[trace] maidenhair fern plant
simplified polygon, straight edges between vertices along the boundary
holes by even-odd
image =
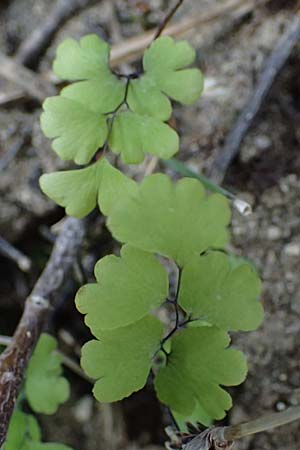
[[[148,175],[140,184],[129,178],[109,162],[109,150],[118,155],[125,164],[140,164],[148,153],[164,159],[170,158],[180,149],[177,132],[168,123],[172,113],[172,100],[189,105],[198,99],[203,89],[203,78],[199,69],[189,67],[195,59],[195,52],[186,41],[176,42],[170,37],[157,37],[143,55],[143,72],[124,75],[112,71],[109,66],[109,46],[95,35],[87,35],[78,42],[69,38],[59,46],[53,68],[57,76],[73,83],[62,89],[60,95],[46,99],[40,125],[47,138],[53,139],[52,146],[61,159],[74,161],[81,168],[42,175],[40,182],[42,190],[71,216],[82,218],[98,206],[107,219],[107,225],[112,234],[122,245],[119,256],[109,255],[97,262],[95,269],[96,282],[84,286],[78,291],[75,302],[95,338],[83,346],[81,364],[86,374],[95,379],[94,396],[101,402],[117,401],[143,388],[152,369],[158,399],[170,408],[180,424],[188,419],[205,422],[223,418],[233,402],[223,387],[237,385],[245,379],[247,369],[245,357],[240,351],[230,348],[229,331],[254,331],[263,319],[263,311],[259,302],[260,280],[252,266],[231,256],[226,250],[229,239],[230,210],[227,199],[219,193],[207,196],[201,183],[194,179],[184,178],[175,183],[165,174]],[[168,330],[160,320],[158,310],[167,303],[174,307],[174,324]],[[167,262],[177,268],[177,278],[174,298],[170,298]]]

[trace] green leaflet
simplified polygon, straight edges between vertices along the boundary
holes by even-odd
[[[62,96],[57,96],[46,99],[43,105],[44,112],[41,116],[41,128],[47,138],[55,138],[52,144],[52,147],[62,160],[73,160],[78,164],[88,164],[98,148],[103,146],[107,135],[107,126],[105,117],[101,114],[95,112],[78,102]]]
[[[195,318],[200,318],[224,330],[242,330],[247,331],[257,329],[263,318],[263,309],[258,300],[261,288],[261,283],[259,278],[250,265],[246,264],[239,265],[238,267],[231,269],[230,257],[223,253],[219,252],[209,252],[211,253],[196,257],[192,260],[183,268],[181,282],[181,286],[179,296],[179,303],[184,310]]]
[[[186,424],[189,423],[195,424],[200,423],[205,426],[207,427],[211,426],[213,422],[211,418],[202,407],[197,401],[195,408],[190,416],[183,416],[175,411],[171,411],[178,426],[181,431],[188,431]]]
[[[153,309],[161,305],[168,295],[168,278],[167,273],[163,267],[153,255],[126,245],[122,247],[120,257],[112,255],[107,256],[98,261],[95,267],[95,274],[97,283],[85,285],[78,292],[75,300],[77,308],[82,314],[86,314],[85,322],[95,336],[103,330],[116,328],[128,325],[144,317]]]
[[[101,77],[111,73],[108,65],[109,61],[109,45],[101,39],[97,35],[93,34],[85,36],[78,42],[73,39],[66,39],[58,46],[57,51],[56,58],[53,64],[53,70],[57,76],[64,80],[71,80],[102,79]]]
[[[101,183],[98,192],[98,204],[101,211],[105,216],[112,214],[113,210],[118,208],[120,203],[121,204],[128,198],[132,196],[136,193],[138,186],[136,182],[126,176],[120,171],[115,168],[111,165],[104,159],[103,163],[103,167]]]
[[[244,380],[247,371],[245,357],[241,352],[231,349],[227,349],[230,339],[226,333],[216,328],[210,327],[192,328],[181,331],[172,339],[172,350],[169,356],[167,366],[160,369],[155,380],[155,386],[159,399],[173,410],[185,417],[191,416],[195,410],[198,402],[202,409],[213,419],[220,419],[224,417],[225,413],[232,405],[231,396],[219,386],[232,386],[240,384]]]
[[[74,80],[82,80],[63,89],[59,96],[49,98],[43,103],[44,112],[41,117],[41,127],[46,137],[54,138],[52,146],[62,160],[73,160],[79,165],[89,163],[98,149],[104,145],[108,132],[106,114],[116,109],[123,99],[125,91],[125,84],[112,74],[109,67],[109,46],[95,35],[88,35],[81,39],[79,43],[71,39],[65,41],[57,48],[57,57],[53,66],[54,72],[63,79]]]
[[[228,233],[227,228],[230,218],[230,212],[227,200],[217,193],[206,198],[203,186],[199,181],[189,178],[180,180],[174,185],[167,175],[156,174],[145,178],[135,195],[122,202],[109,216],[108,225],[115,238],[144,250],[158,253],[171,258],[181,267],[190,260],[192,255],[197,255],[211,247],[222,248],[228,241]]]
[[[28,450],[72,450],[70,447],[59,443],[48,443],[36,442],[32,442],[34,443],[30,443],[30,446]]]
[[[29,444],[40,441],[41,437],[40,429],[38,424],[36,420],[32,415],[27,415],[17,409],[13,414],[10,422],[7,437],[4,446],[4,450],[16,450],[18,449],[31,450]]]
[[[164,121],[168,120],[172,113],[172,106],[170,101],[167,96],[158,89],[155,82],[151,77],[144,75],[140,79],[132,80],[129,87],[128,96],[127,100],[131,110],[136,113],[143,115],[146,115],[154,117],[159,120]]]
[[[65,207],[68,215],[80,218],[84,217],[94,209],[96,205],[99,186],[101,179],[102,164],[98,162],[97,163],[83,169],[67,171],[63,171],[45,174],[40,177],[40,187],[44,193],[59,205]]]
[[[135,182],[113,167],[104,157],[100,160],[86,168],[76,170],[56,172],[42,175],[40,179],[40,186],[43,192],[60,206],[65,207],[68,215],[80,218],[84,217],[94,209],[98,199],[99,206],[102,212],[107,215],[115,208],[118,203],[123,201],[123,198],[133,194],[137,188]]]
[[[61,90],[61,96],[77,102],[95,113],[106,114],[116,108],[123,100],[125,89],[125,87],[115,76],[111,75],[104,81],[98,80],[81,81],[70,85]]]
[[[197,69],[184,69],[188,66],[195,60],[195,51],[185,40],[177,43],[170,37],[160,37],[152,43],[149,49],[144,52],[143,65],[145,73],[141,78],[133,81],[130,86],[128,96],[128,103],[132,111],[142,114],[146,114],[157,118],[164,121],[169,119],[172,110],[170,102],[167,96],[184,104],[190,104],[195,102],[199,97],[203,90],[203,77],[201,71]]]
[[[53,139],[52,146],[62,160],[74,160],[78,165],[88,164],[99,148],[103,146],[108,136],[107,118],[112,117],[114,121],[109,141],[112,151],[120,155],[126,164],[137,164],[143,161],[145,153],[154,154],[164,159],[168,159],[178,151],[179,141],[177,133],[163,121],[170,119],[172,107],[168,96],[183,103],[191,103],[196,101],[203,89],[203,78],[199,69],[184,69],[195,59],[195,52],[186,41],[175,43],[170,37],[162,37],[156,40],[146,52],[143,61],[145,72],[140,78],[130,80],[127,95],[125,83],[114,75],[109,68],[109,46],[94,34],[83,37],[79,43],[72,39],[68,39],[59,45],[53,66],[53,70],[60,78],[76,82],[61,90],[60,95],[47,99],[43,105],[44,111],[41,117],[41,127],[46,137]],[[121,106],[127,104],[129,111],[121,111]]]
[[[10,421],[7,438],[4,444],[3,450],[73,450],[69,447],[58,443],[44,443],[40,442],[41,434],[38,423],[32,415],[28,415],[19,410],[15,410]]]
[[[151,44],[150,48],[145,51],[143,59],[143,67],[146,73],[150,73],[153,77],[158,78],[158,74],[166,71],[171,72],[183,69],[193,63],[196,55],[194,50],[187,41],[181,41],[176,43],[170,36],[164,36],[157,39]]]
[[[179,139],[177,133],[168,125],[154,118],[144,115],[128,112],[121,112],[116,118],[113,125],[111,135],[109,141],[110,146],[113,152],[121,155],[123,162],[127,164],[137,164],[142,162],[146,153],[153,154],[165,159],[172,157],[179,150]]]
[[[86,373],[91,377],[97,379],[93,391],[97,400],[104,402],[111,402],[116,401],[128,396],[132,393],[139,390],[145,385],[152,363],[152,359],[159,346],[160,340],[162,336],[162,325],[154,316],[147,316],[142,319],[128,326],[112,330],[97,332],[96,336],[98,340],[90,341],[83,346],[81,364]]]
[[[25,390],[27,399],[32,409],[36,412],[47,414],[51,414],[55,413],[59,405],[67,400],[69,396],[69,384],[67,380],[61,376],[62,370],[61,365],[62,359],[60,355],[55,352],[57,344],[56,340],[51,336],[46,334],[42,334],[37,345],[29,364],[26,374]]]

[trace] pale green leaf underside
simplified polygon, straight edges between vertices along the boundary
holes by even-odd
[[[42,191],[59,205],[66,208],[66,214],[79,218],[84,217],[94,209],[98,201],[100,209],[107,216],[124,198],[134,193],[137,188],[136,183],[116,169],[104,158],[94,164],[84,169],[56,172],[42,175],[40,179],[40,184]]]
[[[84,285],[78,292],[75,300],[77,308],[82,314],[86,314],[85,321],[86,325],[90,327],[92,333],[97,336],[103,330],[116,328],[128,325],[144,317],[153,309],[161,305],[168,295],[168,278],[167,273],[154,255],[126,245],[122,247],[120,257],[110,255],[99,260],[95,267],[95,274],[97,283]]]
[[[83,346],[81,364],[85,372],[91,377],[97,379],[93,391],[96,399],[102,402],[111,402],[116,401],[128,396],[132,393],[139,390],[145,385],[152,363],[152,358],[159,346],[162,335],[162,325],[154,316],[147,316],[139,321],[126,327],[113,330],[106,330],[96,335],[99,341],[95,340],[89,342]]]
[[[105,116],[100,113],[96,113],[77,101],[61,96],[57,96],[46,99],[43,105],[44,111],[41,116],[41,128],[46,137],[53,139],[52,147],[62,160],[73,160],[80,165],[89,163],[96,152],[98,148],[102,147],[106,139],[108,130]]]
[[[170,159],[179,149],[179,139],[177,133],[168,125],[152,117],[141,115],[127,111],[119,114],[114,121],[109,142],[111,150],[116,154],[120,154],[124,163],[129,164],[136,164],[141,163],[144,159],[145,154],[149,153],[160,157],[163,159]]]
[[[216,328],[203,327],[187,329],[180,332],[172,341],[172,350],[166,367],[160,369],[156,377],[155,386],[159,399],[173,410],[186,417],[192,415],[198,403],[209,416],[214,419],[220,419],[224,417],[226,411],[231,408],[232,402],[230,395],[219,386],[232,386],[240,384],[245,378],[247,370],[245,358],[241,352],[231,349],[227,349],[230,340],[226,333]]]
[[[55,351],[57,344],[55,339],[51,336],[46,334],[42,334],[31,359],[26,374],[25,388],[27,399],[32,409],[36,412],[47,414],[51,414],[55,413],[61,403],[63,403],[68,399],[70,390],[68,381],[61,376],[62,370],[61,364],[62,360],[61,356]]]
[[[73,39],[66,39],[58,46],[56,58],[53,65],[53,72],[62,79],[71,80],[97,79],[109,71],[108,65],[109,57],[109,45],[101,39],[97,35],[94,34],[85,36],[78,42]]]
[[[174,185],[168,175],[156,174],[145,178],[139,186],[137,194],[126,200],[115,209],[109,217],[108,225],[115,238],[144,250],[170,257],[181,267],[189,261],[192,255],[197,255],[211,247],[222,248],[228,241],[228,232],[227,228],[230,218],[230,210],[226,198],[216,193],[206,198],[203,186],[199,181],[190,178],[182,179]]]
[[[229,257],[225,254],[220,252],[212,252],[195,258],[183,268],[179,298],[179,302],[183,309],[194,318],[200,318],[222,329],[235,331],[240,330],[248,331],[256,329],[263,319],[263,309],[258,300],[261,288],[261,283],[258,276],[249,265],[243,264],[232,270]]]

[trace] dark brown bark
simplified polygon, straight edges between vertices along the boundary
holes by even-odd
[[[67,218],[64,223],[60,234],[57,239],[49,260],[45,268],[37,282],[30,296],[26,300],[24,312],[14,335],[11,343],[4,352],[0,355],[0,449],[5,440],[10,419],[13,412],[18,395],[22,386],[27,365],[35,346],[52,309],[54,308],[59,297],[58,293],[64,282],[71,271],[81,246],[84,235],[84,227],[83,222],[73,218]]]

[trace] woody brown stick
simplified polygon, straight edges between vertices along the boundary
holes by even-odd
[[[29,360],[45,324],[51,312],[55,307],[59,298],[58,294],[64,282],[70,273],[80,249],[85,232],[85,228],[83,222],[73,218],[67,218],[64,223],[60,234],[57,239],[49,260],[45,268],[26,301],[24,311],[21,319],[10,344],[0,356],[0,449],[6,438],[9,422],[12,414],[21,388],[23,383],[26,369]]]

